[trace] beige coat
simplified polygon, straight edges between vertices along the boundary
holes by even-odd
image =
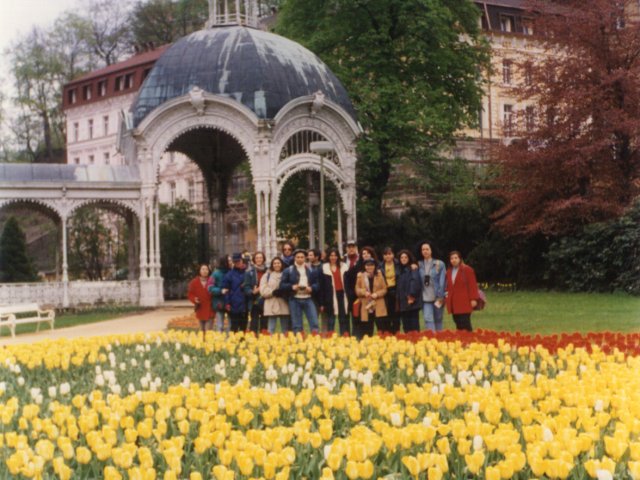
[[[284,299],[280,297],[274,297],[272,292],[279,287],[282,275],[282,272],[274,272],[269,270],[262,275],[259,288],[260,294],[264,299],[264,307],[263,313],[265,317],[274,316],[289,316],[289,309],[288,302]]]
[[[384,298],[387,292],[386,283],[380,271],[378,269],[374,277],[372,294],[376,294],[375,305],[375,315],[379,318],[387,316],[387,310],[385,300]],[[364,277],[366,273],[362,272],[358,274],[355,288],[356,294],[362,303],[360,311],[362,312],[360,317],[362,321],[368,321],[369,317],[369,313],[366,308],[367,303],[366,296],[367,291]]]

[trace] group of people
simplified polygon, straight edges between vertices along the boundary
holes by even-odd
[[[374,327],[380,333],[412,332],[420,330],[419,313],[423,313],[425,328],[434,331],[442,330],[444,309],[451,313],[457,329],[472,331],[471,315],[481,299],[474,270],[464,263],[459,251],[449,253],[449,267],[441,260],[434,258],[431,243],[424,241],[419,248],[419,260],[407,249],[395,253],[391,247],[384,248],[381,261],[372,247],[365,246],[359,250],[355,241],[348,241],[344,257],[335,247],[325,251],[297,249],[291,241],[282,245],[282,253],[268,262],[263,252],[247,253],[220,257],[213,273],[208,265],[200,265],[198,275],[189,283],[188,298],[193,304],[204,335],[208,330],[239,332],[249,329],[257,334],[265,330],[275,334],[279,322],[281,332],[303,332],[303,314],[312,333],[323,331],[353,335],[360,339],[374,334]]]

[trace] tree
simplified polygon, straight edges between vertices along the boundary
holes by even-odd
[[[36,276],[29,258],[27,254],[25,234],[20,227],[15,217],[11,216],[6,221],[4,228],[0,237],[0,281],[5,282],[30,282],[36,280]]]
[[[111,270],[117,271],[117,261],[127,257],[118,250],[125,247],[126,241],[121,242],[114,239],[114,230],[124,230],[121,217],[105,223],[105,212],[98,209],[80,208],[72,216],[69,221],[69,272],[76,277],[83,277],[89,280],[102,280],[106,278]],[[109,223],[110,229],[104,224]],[[118,235],[118,239],[122,236]]]
[[[633,2],[626,0],[565,0],[556,2],[535,2],[530,5],[536,16],[534,28],[546,53],[528,66],[531,81],[515,90],[524,104],[536,105],[522,112],[515,134],[521,140],[497,149],[493,156],[499,170],[494,188],[488,191],[504,200],[504,205],[496,214],[497,225],[510,235],[537,235],[557,236],[576,233],[585,225],[619,216],[640,193],[640,95],[640,20],[629,13]]]
[[[64,144],[62,112],[60,108],[61,72],[62,66],[49,41],[47,32],[34,27],[27,36],[14,44],[9,52],[16,95],[13,101],[20,110],[19,121],[12,124],[15,136],[23,141],[22,145],[28,150],[33,161],[53,162],[60,159],[60,152]],[[37,126],[33,123],[36,117],[38,121]]]
[[[133,44],[139,47],[158,46],[174,42],[181,37],[186,35],[203,27],[208,17],[208,0],[151,0],[146,2],[138,1],[134,7],[130,21]]]
[[[198,224],[195,211],[189,202],[183,199],[178,199],[173,207],[165,204],[160,204],[160,235],[161,271],[162,277],[168,280],[183,280],[193,276],[198,257],[198,245],[197,232]]]
[[[129,19],[130,9],[128,0],[89,0],[85,16],[88,23],[88,32],[87,43],[93,54],[105,64],[110,65],[122,59],[125,54],[131,53],[131,47]]]
[[[478,8],[470,0],[389,0],[346,1],[330,0],[290,0],[282,4],[276,31],[301,43],[320,56],[343,82],[352,99],[365,132],[359,144],[358,187],[361,224],[379,215],[382,200],[394,163],[407,160],[427,174],[435,172],[443,148],[452,144],[459,129],[476,121],[482,98],[479,70],[488,62],[488,51],[480,36]]]

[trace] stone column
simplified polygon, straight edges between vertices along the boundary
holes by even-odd
[[[147,252],[147,207],[146,203],[143,199],[142,201],[140,223],[140,278],[144,279],[148,278],[148,274],[147,267],[148,269]]]
[[[160,229],[159,206],[159,202],[157,194],[154,198],[154,208],[155,216],[154,214],[155,221],[154,225],[155,245],[155,265],[156,269],[155,276],[160,279],[161,275],[161,264],[160,241]]]
[[[62,263],[62,272],[63,294],[63,307],[68,307],[70,303],[69,298],[69,288],[68,265],[68,258],[67,235],[67,216],[63,215],[61,218],[62,240],[62,252],[63,256]]]
[[[268,256],[268,258],[274,258],[276,255],[276,250],[275,239],[272,233],[271,209],[272,201],[272,194],[270,186],[266,193],[265,200],[265,208],[264,212],[265,216],[265,252]]]
[[[139,225],[137,226],[135,221],[136,217],[133,213],[129,212],[126,218],[127,226],[129,235],[128,238],[128,280],[134,280],[139,277],[139,266],[136,265],[136,258],[139,257],[139,253],[137,249],[137,241],[139,243]]]
[[[257,244],[257,250],[264,251],[265,247],[265,233],[263,227],[264,203],[264,192],[260,189],[256,189],[256,222]]]
[[[337,246],[340,253],[343,253],[343,242],[342,221],[342,206],[341,197],[338,191],[337,198]]]

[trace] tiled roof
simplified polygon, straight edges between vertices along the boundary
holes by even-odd
[[[103,77],[110,74],[155,61],[171,46],[167,44],[150,51],[147,51],[133,56],[128,59],[88,73],[70,82],[69,85],[85,82],[88,80],[100,77]]]

